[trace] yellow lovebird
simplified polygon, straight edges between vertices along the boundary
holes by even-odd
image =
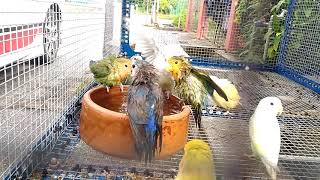
[[[223,98],[215,91],[213,94],[213,99],[216,105],[227,110],[227,114],[229,114],[229,110],[236,108],[239,105],[240,101],[240,96],[237,89],[234,84],[233,84],[227,79],[219,79],[218,77],[214,76],[210,76],[210,77],[213,81],[217,83],[217,84],[223,91],[226,95],[228,99],[228,101],[227,101]]]
[[[214,180],[216,179],[215,174],[215,170],[212,153],[208,144],[203,141],[198,139],[195,139],[190,141],[185,145],[184,150],[184,154],[182,160],[180,161],[178,174],[175,180]]]

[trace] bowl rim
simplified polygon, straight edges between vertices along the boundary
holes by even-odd
[[[86,101],[87,103],[86,104],[97,111],[98,111],[105,114],[111,114],[115,116],[129,118],[127,114],[128,113],[123,113],[110,110],[101,106],[97,104],[91,99],[91,95],[93,92],[106,87],[100,85],[91,89],[85,93],[83,97],[82,102]],[[184,104],[184,102],[182,102],[182,107],[180,112],[176,114],[169,115],[163,116],[165,121],[179,120],[182,115],[182,117],[189,116],[191,112],[190,106]],[[119,89],[120,91],[120,87],[118,86],[114,86],[109,89]],[[176,96],[172,95],[175,98],[179,100],[181,99]],[[126,88],[130,87],[128,85],[124,85],[125,89]]]

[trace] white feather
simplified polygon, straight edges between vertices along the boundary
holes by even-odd
[[[251,144],[253,153],[258,156],[266,167],[268,173],[274,180],[276,177],[276,172],[278,169],[277,167],[280,150],[281,139],[280,134],[280,129],[278,121],[276,115],[281,113],[283,108],[280,99],[275,97],[268,97],[261,100],[258,105],[253,115],[250,119],[249,126],[249,132],[251,140]]]
[[[145,60],[153,64],[157,69],[161,70],[165,69],[168,65],[166,61],[169,58],[175,56],[180,56],[189,57],[189,56],[178,43],[174,42],[165,42],[163,38],[160,38],[157,42],[155,37],[151,34],[143,34],[139,33],[141,34],[137,34],[137,38],[135,47],[135,51],[137,52],[141,52],[141,55],[147,59]]]

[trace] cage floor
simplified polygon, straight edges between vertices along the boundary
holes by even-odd
[[[236,109],[231,111],[231,114],[225,116],[223,110],[219,109],[212,111],[203,110],[203,129],[199,129],[195,128],[193,117],[190,118],[188,139],[201,138],[210,144],[212,148],[214,156],[217,178],[222,180],[227,179],[268,179],[268,176],[262,163],[255,159],[250,159],[244,154],[251,154],[249,143],[248,126],[248,121],[256,106],[261,99],[267,96],[280,96],[282,100],[284,108],[284,114],[278,117],[281,129],[281,149],[279,161],[280,172],[277,177],[280,179],[320,179],[320,95],[313,92],[279,75],[269,72],[239,71],[230,70],[207,69],[208,72],[221,78],[227,78],[237,85],[241,98],[241,105]],[[30,179],[37,179],[41,177],[43,173],[47,174],[46,178],[87,179],[173,179],[177,172],[179,163],[183,153],[182,151],[165,160],[158,160],[153,162],[147,166],[143,163],[132,160],[121,159],[103,154],[94,150],[80,140],[77,130],[79,114],[71,125],[58,141],[52,152],[49,153],[41,164],[31,175]],[[59,161],[59,166],[52,165],[55,163],[50,163],[53,157]]]

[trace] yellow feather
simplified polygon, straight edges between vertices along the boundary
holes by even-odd
[[[195,139],[190,141],[185,145],[184,152],[185,150],[182,160],[180,161],[178,174],[175,180],[215,180],[215,170],[212,153],[208,144],[201,140]]]
[[[214,76],[210,76],[211,79],[215,82],[216,82],[219,87],[224,91],[228,98],[228,101],[226,101],[215,91],[214,90],[213,97],[214,102],[215,100],[216,105],[225,109],[229,110],[237,107],[239,103],[240,99],[240,96],[235,86],[227,79],[220,79]]]

